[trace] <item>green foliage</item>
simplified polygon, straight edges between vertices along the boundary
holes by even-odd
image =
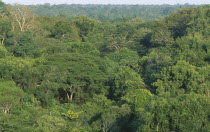
[[[29,31],[23,31],[25,32],[21,32],[15,33],[17,32],[11,32],[10,36],[6,42],[6,46],[9,50],[11,52],[17,57],[36,56],[37,49],[37,45],[35,43],[33,38],[34,36],[33,37],[33,32]]]
[[[194,32],[201,32],[205,34],[208,32],[208,28],[209,26],[208,21],[209,23],[209,17],[207,11],[208,13],[209,8],[204,6],[205,7],[191,8],[187,8],[179,11],[179,12],[172,14],[167,17],[166,16],[166,21],[168,25],[169,29],[173,31],[173,34],[174,38],[180,37],[185,35],[190,34]]]
[[[0,2],[0,7],[4,7],[5,5],[5,3],[1,1]]]
[[[128,92],[124,97],[123,95],[122,100],[123,100],[127,101],[125,102],[128,103],[135,113],[136,112],[142,112],[140,111],[144,110],[145,105],[149,102],[151,97],[154,96],[150,93],[151,92],[145,89],[137,89],[133,90],[128,91]]]
[[[84,119],[89,119],[92,129],[92,131],[125,131],[122,127],[128,123],[127,120],[128,120],[130,116],[130,111],[131,113],[129,106],[126,104],[125,104],[121,106],[116,106],[113,101],[110,100],[105,97],[106,96],[100,95],[96,95],[92,100],[84,105],[84,109],[86,113],[85,116],[86,118]]]
[[[173,45],[179,49],[176,49],[176,59],[186,60],[187,61],[194,65],[199,66],[207,65],[206,64],[206,62],[204,61],[207,56],[209,52],[209,48],[210,40],[199,33],[194,33],[194,34],[182,37],[182,38],[176,40],[176,44]]]
[[[120,66],[115,72],[111,78],[109,84],[110,82],[111,87],[110,89],[110,93],[109,93],[111,98],[119,99],[120,98],[125,95],[130,90],[145,88],[146,88],[146,86],[142,80],[139,74],[138,74],[130,68],[126,66]]]
[[[51,69],[46,73],[49,78],[47,78],[47,81],[54,82],[63,85],[63,87],[60,87],[64,93],[68,94],[67,100],[68,99],[69,101],[73,100],[69,98],[70,94],[74,96],[75,100],[80,101],[85,100],[92,96],[93,93],[105,93],[107,92],[106,87],[104,84],[107,77],[106,77],[105,73],[101,70],[102,66],[101,66],[97,63],[100,62],[99,58],[87,55],[85,56],[81,54],[71,53],[67,53],[65,54],[59,54],[47,57],[48,63],[46,64],[50,65]],[[84,94],[89,91],[89,95]],[[64,99],[67,97],[63,97]]]
[[[83,111],[77,112],[71,111],[73,110],[69,110],[65,113],[61,113],[66,117],[72,119],[77,119],[79,116]]]
[[[105,41],[107,41],[105,46],[107,46],[105,47],[111,51],[119,51],[121,49],[125,47],[132,47],[134,43],[134,37],[135,29],[133,25],[129,24],[124,22],[125,23],[118,23],[114,25],[111,28],[110,26],[111,30],[110,28],[107,35],[106,34],[107,40]]]
[[[0,131],[37,132],[116,132],[133,132],[140,131],[144,132],[163,131],[184,132],[188,131],[205,132],[210,130],[210,99],[210,41],[209,34],[210,11],[208,5],[202,7],[181,9],[177,13],[169,14],[183,7],[192,7],[188,5],[121,5],[52,5],[46,4],[28,7],[19,5],[13,7],[2,4],[0,0],[0,42]],[[51,16],[57,16],[60,11],[59,17],[36,16],[30,11],[30,7],[36,12],[42,8],[42,13]],[[159,20],[151,20],[159,16]],[[22,15],[20,19],[16,17]],[[165,18],[161,17],[169,15]]]
[[[163,49],[157,48],[153,48],[155,49],[151,49],[150,53],[146,56],[144,56],[140,59],[140,63],[142,66],[141,72],[145,82],[148,85],[150,85],[157,80],[157,75],[165,66],[166,68],[173,64],[173,61],[170,54],[167,52],[171,52],[166,49],[162,48]],[[152,92],[154,92],[153,90]]]
[[[42,58],[32,59],[26,59],[14,57],[9,57],[5,58],[1,58],[0,61],[0,77],[6,80],[13,80],[25,90],[28,91],[32,90],[29,88],[33,88],[37,86],[37,83],[39,83],[40,72],[38,70],[40,69],[37,67],[42,66],[42,64],[46,62],[46,60]]]
[[[50,5],[44,4],[46,5],[32,5],[30,6],[36,14],[43,16],[59,17],[62,16],[69,18],[72,18],[80,16],[86,16],[89,18],[95,19],[103,21],[117,22],[121,21],[121,22],[125,21],[129,21],[133,18],[139,17],[144,19],[145,20],[151,20],[165,17],[166,16],[177,11],[181,8],[194,7],[199,6],[197,5],[187,5],[189,4],[181,5],[91,5],[93,4],[87,5],[77,5],[79,4],[74,5],[74,4],[70,5],[66,4],[56,5]]]
[[[66,48],[63,43],[63,42],[60,41],[60,40],[52,38],[47,38],[37,37],[39,38],[35,38],[35,40],[34,40],[40,50],[38,51],[38,55],[41,56],[45,56],[57,53],[60,53],[67,52],[66,49]]]
[[[137,52],[130,50],[126,48],[124,48],[119,51],[117,51],[106,56],[109,58],[109,59],[113,61],[118,63],[119,65],[123,66],[127,66],[133,69],[138,72],[139,70],[140,72],[140,67],[138,63],[139,63],[139,59],[140,59],[137,53]]]
[[[24,105],[24,109],[17,109],[13,110],[13,108],[10,112],[10,114],[1,114],[0,117],[0,127],[2,131],[21,131],[25,132],[30,131],[35,131],[35,129],[37,126],[37,122],[36,122],[38,118],[46,114],[47,114],[46,110],[45,110],[40,107],[31,107]]]
[[[93,44],[89,43],[81,42],[70,42],[65,44],[66,47],[68,52],[73,53],[88,54],[94,55],[98,56],[100,53]]]
[[[0,108],[2,112],[6,114],[9,113],[10,110],[15,107],[19,104],[21,99],[24,94],[24,92],[19,88],[15,86],[15,83],[8,81],[0,80]]]
[[[157,93],[161,94],[169,92],[170,93],[173,95],[177,95],[181,94],[194,92],[195,93],[201,93],[199,94],[205,93],[206,89],[202,86],[205,85],[208,79],[207,75],[206,77],[204,77],[202,72],[201,74],[200,71],[202,68],[198,68],[194,66],[193,66],[188,63],[184,61],[180,61],[175,65],[168,69],[163,69],[163,70],[160,75],[160,79],[155,82],[154,85],[158,87],[157,89]],[[207,69],[206,73],[208,76],[210,74],[208,70]]]
[[[48,82],[49,83],[44,82],[39,86],[38,86],[34,92],[36,95],[36,99],[37,99],[41,102],[43,107],[44,107],[48,106],[46,107],[52,106],[56,104],[55,97],[58,93],[58,89],[61,88],[59,84],[55,83],[52,83]]]
[[[65,21],[60,21],[56,23],[55,24],[52,28],[51,31],[52,34],[50,35],[53,37],[60,40],[65,42],[72,41],[79,39],[80,39],[79,35],[79,31],[78,31],[77,27],[76,27],[68,21],[67,20]]]
[[[82,17],[78,17],[73,20],[73,22],[78,29],[79,29],[79,33],[80,37],[82,37],[84,41],[84,38],[87,34],[92,31],[94,27],[97,22],[96,20],[87,18],[88,17],[80,16]]]
[[[11,31],[12,27],[11,26],[11,22],[5,18],[0,18],[0,32],[1,30],[0,37],[1,45],[4,45],[4,42],[8,35],[9,31]],[[0,6],[1,8],[1,4],[0,2]]]
[[[4,46],[0,46],[0,58],[4,58],[8,55],[8,51],[7,50]]]
[[[174,43],[174,41],[172,35],[167,26],[165,22],[164,24],[161,20],[160,22],[157,21],[154,26],[153,32],[151,37],[151,41],[155,46],[158,45],[164,46],[169,45],[173,43]]]
[[[61,131],[64,127],[65,129],[65,120],[60,117],[57,117],[48,115],[44,115],[39,118],[37,120],[38,127],[34,130],[41,132],[56,132]]]
[[[209,127],[209,123],[208,119],[209,111],[208,112],[209,106],[209,99],[201,95],[197,94],[190,94],[188,95],[178,96],[175,98],[170,98],[166,96],[167,97],[156,97],[153,99],[151,101],[146,107],[145,112],[147,112],[145,118],[143,118],[139,116],[139,121],[143,123],[138,128],[139,131],[208,131]],[[139,115],[140,115],[144,113],[139,113]]]

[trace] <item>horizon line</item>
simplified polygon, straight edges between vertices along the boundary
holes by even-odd
[[[18,4],[21,5],[25,5],[29,6],[33,5],[37,6],[35,5],[46,5],[50,6],[57,5],[210,5],[210,4],[191,4],[187,3],[183,4],[178,3],[176,4],[87,4],[77,3],[73,3],[69,4],[71,3],[67,4],[69,3],[57,4],[46,3],[42,4],[27,4],[13,3],[6,3],[6,5],[14,5]]]

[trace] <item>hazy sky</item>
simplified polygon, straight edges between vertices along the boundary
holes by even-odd
[[[187,3],[192,4],[210,4],[210,0],[2,0],[3,2],[11,4],[13,3],[24,4],[28,5],[29,4],[42,4],[46,3],[55,4],[178,4],[176,3],[183,4]]]

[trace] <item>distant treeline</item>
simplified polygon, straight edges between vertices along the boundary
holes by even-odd
[[[145,20],[150,20],[163,18],[168,15],[177,11],[181,8],[193,7],[197,7],[199,5],[191,5],[187,4],[183,5],[176,4],[178,5],[81,5],[75,4],[67,5],[69,4],[55,5],[45,4],[43,5],[37,5],[29,6],[32,8],[33,12],[37,14],[42,16],[61,17],[74,18],[80,16],[86,16],[89,18],[96,19],[104,21],[108,21],[112,22],[119,21],[123,21],[134,18],[139,17]]]

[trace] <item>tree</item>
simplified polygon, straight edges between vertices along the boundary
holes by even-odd
[[[1,45],[4,45],[4,42],[7,36],[9,31],[11,31],[11,25],[10,21],[9,21],[6,19],[1,18],[0,21],[0,37]]]
[[[0,6],[1,8],[5,6],[5,3],[1,0],[0,2]]]
[[[53,82],[58,84],[60,88],[58,89],[60,96],[60,101],[66,102],[70,102],[74,100],[78,102],[82,102],[88,100],[96,93],[107,93],[107,88],[104,84],[107,78],[107,76],[103,70],[102,66],[99,64],[103,62],[101,61],[103,60],[98,60],[101,58],[91,56],[86,54],[86,55],[75,53],[65,53],[61,54],[58,54],[50,56],[47,57],[48,62],[45,64],[47,64],[46,68],[45,77],[43,82]]]
[[[134,32],[134,26],[130,25],[132,24],[123,23],[119,23],[117,24],[116,24],[114,28],[109,31],[107,35],[107,42],[106,42],[108,46],[109,49],[113,51],[118,51],[124,47],[130,47],[128,46],[132,47],[131,45],[133,44],[133,40],[134,40],[133,36]]]
[[[151,41],[155,46],[158,45],[164,46],[169,45],[171,45],[174,41],[173,37],[169,29],[168,28],[166,23],[160,21],[156,21],[154,25],[153,32],[151,37]]]
[[[37,118],[38,120],[41,116],[46,115],[48,114],[46,110],[37,105],[36,106],[29,105],[30,101],[29,100],[25,101],[26,97],[25,95],[23,99],[21,99],[21,105],[19,104],[17,108],[16,108],[11,109],[10,114],[8,114],[0,113],[0,127],[1,131],[19,131],[23,132],[30,131],[36,131],[37,125],[38,127]]]
[[[154,96],[149,90],[145,89],[136,89],[132,90],[133,89],[129,90],[128,91],[126,95],[122,97],[122,102],[126,103],[131,108],[132,114],[132,120],[129,121],[127,126],[132,126],[132,129],[130,130],[137,131],[138,128],[147,120],[148,116],[148,112],[145,108],[150,102],[151,100]],[[143,119],[144,121],[142,121]]]
[[[15,30],[15,29],[18,30],[22,32],[22,31],[26,31],[32,29],[34,24],[35,18],[35,14],[33,14],[30,7],[25,6],[16,4],[17,5],[11,6],[7,6],[7,10],[9,14],[9,18],[11,19],[12,23],[12,29]]]
[[[174,98],[169,97],[166,93],[164,96],[155,96],[151,101],[147,103],[145,107],[145,111],[138,113],[139,122],[139,126],[138,131],[208,131],[209,127],[209,123],[210,123],[208,118],[209,114],[209,98],[207,98],[201,95],[191,93],[193,94],[189,94],[178,96]]]
[[[130,90],[132,89],[128,90],[128,93],[124,96],[122,98],[123,102],[125,100],[126,102],[130,107],[134,113],[135,115],[138,112],[140,112],[144,110],[146,104],[150,101],[151,97],[155,96],[152,94],[151,93],[149,90],[145,89],[138,89]]]
[[[53,54],[67,52],[66,48],[64,44],[64,43],[57,39],[53,38],[37,37],[35,37],[33,38],[34,42],[39,50],[36,50],[35,55],[38,56],[45,56]]]
[[[208,91],[208,87],[204,87],[208,81],[209,78],[205,75],[209,75],[210,73],[207,69],[206,74],[200,73],[200,72],[202,68],[198,68],[192,65],[185,61],[178,61],[177,64],[168,68],[169,69],[165,68],[161,71],[159,78],[153,85],[157,87],[157,88],[156,92],[159,94],[169,93],[173,96],[179,95],[182,94],[196,93],[200,94],[204,94]]]
[[[58,96],[58,89],[62,87],[63,86],[61,86],[57,83],[52,83],[48,82],[48,83],[43,82],[41,85],[37,85],[36,89],[34,91],[35,96],[36,94],[36,99],[40,101],[43,108],[44,107],[49,107],[54,105],[58,103],[58,101],[54,98]]]
[[[38,127],[34,130],[38,131],[45,132],[56,132],[60,131],[65,128],[65,120],[59,117],[52,116],[48,115],[45,115],[41,116],[40,119],[39,117],[37,121]]]
[[[32,56],[30,57],[36,56],[37,51],[38,53],[37,48],[38,48],[34,40],[34,33],[30,31],[24,31],[22,32],[18,32],[20,33],[14,32],[13,35],[9,38],[8,39],[6,45],[6,46],[9,50],[11,52],[16,56],[19,57],[23,57]]]
[[[142,72],[142,77],[143,77],[146,84],[152,87],[151,84],[157,80],[157,73],[158,73],[164,68],[166,68],[173,64],[173,61],[169,51],[167,49],[163,48],[152,48],[154,49],[150,49],[149,53],[145,56],[142,57],[139,62],[142,67],[141,74]]]
[[[210,46],[209,44],[210,40],[208,37],[206,37],[200,33],[199,32],[195,32],[195,33],[184,36],[180,38],[176,39],[176,43],[174,45],[173,43],[174,50],[171,52],[174,52],[174,58],[178,60],[178,59],[185,60],[191,64],[197,66],[204,66],[208,64],[205,62],[205,58],[206,58],[209,52]]]
[[[82,39],[84,40],[84,37],[88,35],[87,34],[91,32],[92,31],[94,27],[97,22],[96,20],[87,18],[88,17],[80,16],[82,17],[78,17],[73,20],[73,22],[79,30],[79,34]]]
[[[114,74],[110,78],[109,82],[110,88],[109,94],[110,98],[118,100],[122,97],[126,95],[128,91],[138,89],[142,89],[146,88],[146,86],[141,78],[139,74],[130,68],[126,66],[119,66],[116,70]]]
[[[134,18],[128,21],[128,23],[133,25],[137,26],[137,27],[145,22],[144,19],[140,18],[141,17],[137,17],[135,18]]]
[[[8,51],[7,50],[4,46],[0,46],[0,58],[3,58],[7,56],[8,55]]]
[[[33,92],[31,88],[36,88],[40,83],[41,75],[42,73],[41,68],[43,63],[47,61],[42,58],[34,59],[25,59],[18,57],[7,57],[5,58],[1,58],[0,61],[0,78],[7,80],[13,81],[24,90],[29,92]]]
[[[113,61],[118,63],[121,66],[127,66],[136,71],[136,72],[140,72],[141,68],[139,65],[139,61],[140,59],[138,53],[134,51],[130,50],[126,48],[122,48],[121,50],[117,51],[115,51],[115,52],[108,55],[107,56],[109,59]]]
[[[98,56],[100,53],[94,45],[90,43],[86,42],[67,42],[69,43],[65,43],[65,46],[68,52],[73,53],[87,54],[94,55]]]
[[[8,114],[10,110],[19,104],[22,97],[23,97],[24,93],[20,88],[16,87],[14,82],[8,81],[0,80],[0,109],[1,109],[3,113]]]
[[[72,41],[76,41],[80,40],[79,32],[79,28],[77,27],[73,24],[66,20],[62,21],[60,21],[56,22],[54,26],[52,27],[51,32],[51,36],[62,41],[67,42]]]
[[[107,99],[107,97],[103,95],[95,95],[91,100],[84,105],[83,106],[83,115],[81,115],[81,117],[83,116],[83,122],[89,122],[90,125],[92,129],[92,131],[101,131],[105,132],[112,131],[120,131],[125,132],[130,116],[130,114],[131,110],[127,104],[122,104],[124,105],[117,106],[114,101]],[[79,119],[82,120],[82,118]]]
[[[165,20],[170,30],[172,31],[174,39],[175,38],[180,37],[185,35],[192,34],[195,32],[201,32],[204,34],[208,35],[208,30],[209,26],[208,21],[209,23],[209,18],[208,14],[209,8],[208,6],[202,6],[204,7],[191,8],[183,9],[179,11],[176,13],[172,14],[168,16],[167,16]]]
[[[116,131],[122,131],[120,132],[126,131],[122,128],[125,127],[126,129],[126,126],[128,122],[127,122],[130,115],[130,109],[128,105],[126,104],[125,104],[120,107],[116,106],[111,106],[107,109],[104,110],[101,116],[101,124],[103,132]]]

